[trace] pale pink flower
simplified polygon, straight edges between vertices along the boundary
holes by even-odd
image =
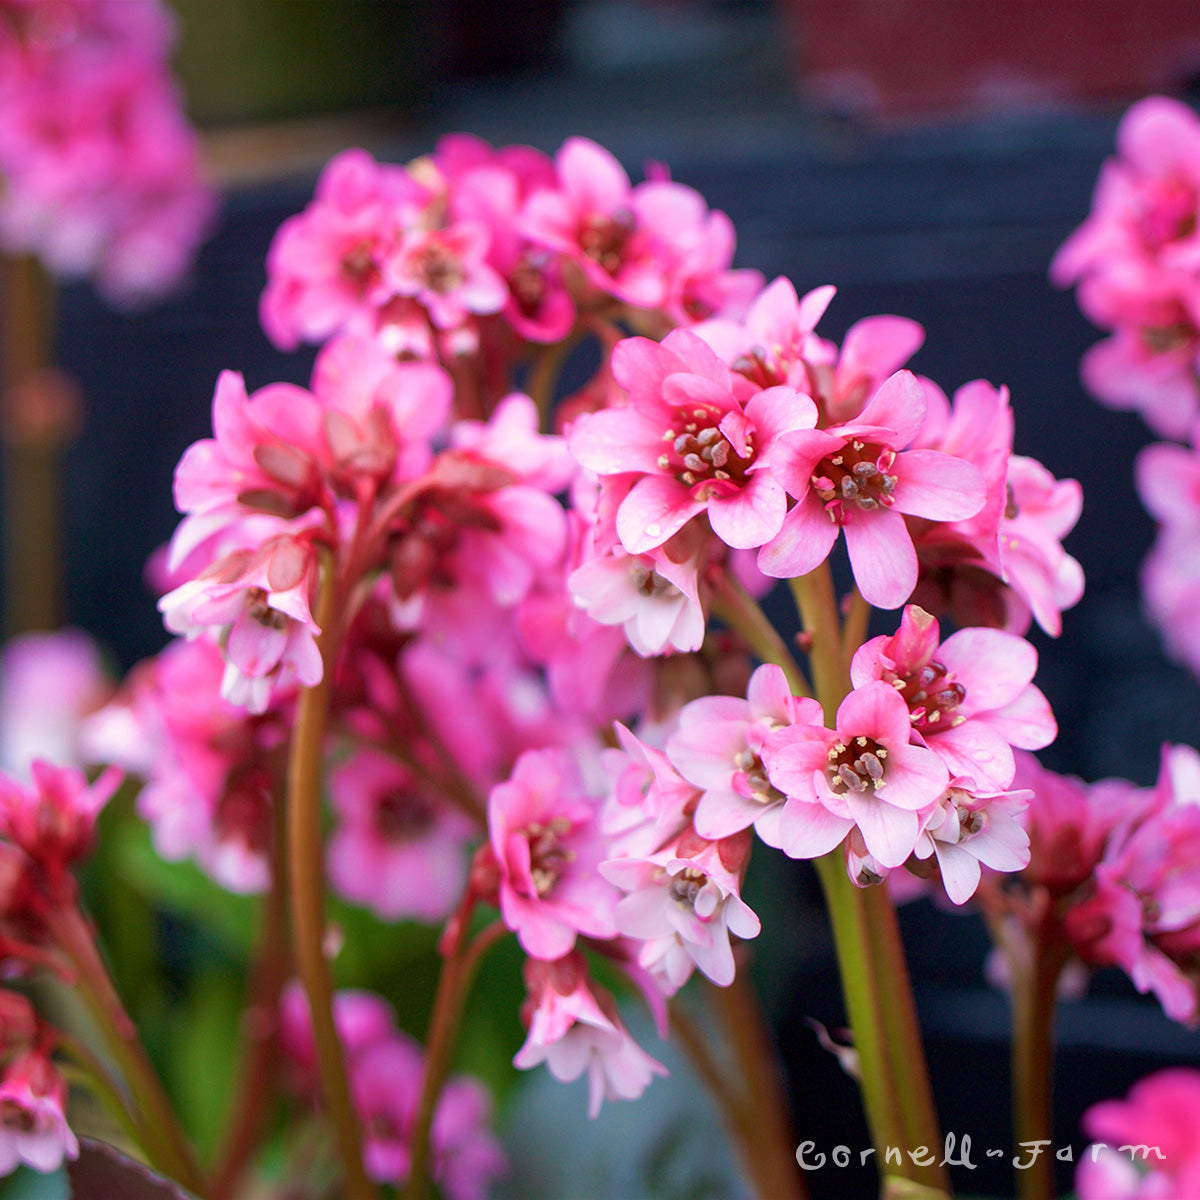
[[[729,934],[746,939],[756,937],[762,927],[757,917],[741,899],[740,891],[752,840],[745,830],[714,842],[700,837],[692,830],[686,830],[659,851],[645,859],[611,859],[599,865],[602,876],[626,893],[616,906],[616,922],[619,933],[642,942],[637,964],[658,980],[664,992],[672,995],[689,977],[694,966],[720,987],[730,985],[736,970]]]
[[[1182,1200],[1200,1193],[1200,1071],[1185,1066],[1163,1069],[1138,1081],[1124,1100],[1108,1100],[1091,1106],[1082,1118],[1083,1131],[1096,1143],[1081,1155],[1074,1180],[1079,1200]]]
[[[1008,788],[1015,770],[1012,746],[1032,751],[1050,745],[1058,729],[1043,693],[1031,682],[1037,666],[1037,651],[1023,639],[996,629],[963,628],[941,643],[937,620],[913,604],[905,608],[897,634],[868,640],[855,652],[851,664],[851,681],[856,688],[871,679],[881,679],[895,688],[908,705],[913,732],[942,759],[951,775],[973,779],[981,790]]]
[[[890,685],[874,679],[851,691],[837,710],[836,729],[828,729],[816,720],[802,721],[779,729],[769,740],[764,758],[770,783],[787,797],[779,823],[783,850],[794,858],[816,857],[838,846],[852,827],[858,826],[868,852],[887,868],[900,867],[916,847],[924,819],[949,785],[946,766],[933,751],[910,743],[910,714],[902,697]]]
[[[97,644],[82,630],[64,629],[47,633],[26,633],[7,642],[0,653],[0,768],[27,778],[32,760],[39,758],[63,764],[81,765],[84,760],[81,729],[88,715],[103,705],[114,689],[105,672]]]
[[[440,330],[453,329],[463,324],[469,316],[497,312],[507,300],[507,290],[502,279],[485,261],[489,240],[488,230],[483,224],[463,221],[442,229],[406,231],[384,265],[386,280],[395,294],[413,298],[425,309],[433,326]]]
[[[75,1159],[79,1153],[78,1140],[66,1122],[65,1110],[67,1089],[65,1082],[49,1058],[40,1050],[29,1050],[20,1054],[5,1067],[0,1086],[0,1175],[11,1174],[21,1163],[43,1174],[55,1171],[67,1160]]]
[[[1026,790],[992,793],[978,791],[972,779],[952,779],[950,785],[928,817],[914,850],[917,859],[926,859],[935,854],[941,879],[947,895],[954,904],[962,905],[973,895],[979,885],[982,865],[995,871],[1009,873],[1021,870],[1030,862],[1029,836],[1019,820],[1034,793]]]
[[[272,796],[276,784],[266,762],[276,758],[288,735],[277,714],[256,718],[221,698],[219,691],[226,665],[219,647],[207,639],[171,642],[157,657],[134,668],[119,696],[87,722],[86,739],[92,760],[118,763],[146,780],[137,798],[138,813],[149,822],[156,851],[169,862],[193,857],[219,884],[239,893],[263,891],[270,882],[270,847],[275,823]]]
[[[667,1075],[666,1068],[641,1049],[628,1033],[610,996],[589,981],[585,959],[576,951],[555,961],[527,960],[524,973],[528,996],[521,1012],[529,1031],[525,1042],[512,1061],[522,1071],[545,1062],[553,1077],[568,1083],[587,1073],[589,1117],[595,1117],[605,1099],[637,1099],[656,1075]]]
[[[629,404],[579,416],[569,434],[570,449],[581,465],[603,476],[635,474],[639,477],[621,501],[616,514],[616,530],[627,553],[642,554],[660,546],[699,513],[705,513],[716,536],[730,547],[749,548],[763,545],[777,533],[787,512],[785,491],[767,467],[778,439],[789,431],[811,428],[817,416],[810,399],[786,386],[762,390],[728,368],[706,344],[688,330],[673,330],[660,344],[641,337],[623,340],[613,349],[612,375],[628,394]]]
[[[323,665],[316,638],[320,631],[310,611],[310,596],[316,587],[317,563],[311,543],[281,536],[265,543],[256,553],[237,552],[220,559],[197,578],[181,585],[158,601],[168,630],[193,638],[211,628],[220,630],[226,668],[221,687],[222,697],[255,713],[264,713],[275,691],[295,683],[312,687],[322,679]]]
[[[781,669],[771,663],[758,667],[750,679],[745,699],[729,696],[706,696],[689,702],[680,710],[677,731],[671,734],[666,745],[667,756],[677,771],[701,792],[694,814],[696,829],[702,838],[723,839],[751,825],[767,845],[781,846],[780,819],[785,798],[770,782],[762,759],[764,748],[775,731],[797,722],[821,723],[823,718],[816,700],[794,698]]]
[[[472,831],[469,821],[419,782],[410,771],[395,760],[365,748],[331,772],[329,782],[330,799],[338,820],[326,845],[329,882],[346,899],[363,904],[385,919],[414,918],[432,922],[447,915],[459,898],[467,873],[466,841]]]
[[[1076,526],[1082,507],[1082,489],[1076,480],[1056,480],[1042,464],[1030,458],[1013,454],[1009,462],[1007,478],[1010,500],[1001,524],[999,539],[999,569],[1002,577],[1045,632],[1056,637],[1061,631],[1061,612],[1077,603],[1084,590],[1084,577],[1080,563],[1064,551],[1061,540]]]
[[[698,796],[698,790],[679,774],[664,753],[636,736],[622,724],[616,722],[615,729],[621,748],[605,751],[603,765],[609,781],[609,790],[600,815],[601,829],[609,840],[609,850],[614,858],[643,858],[659,850],[686,828]]]
[[[506,925],[516,932],[523,949],[533,957],[551,960],[570,952],[578,934],[605,939],[616,935],[613,913],[617,897],[613,888],[596,874],[597,864],[606,856],[604,842],[596,827],[597,805],[585,796],[566,755],[556,750],[528,751],[520,757],[508,781],[493,787],[488,800],[489,840],[499,872],[499,906]]]

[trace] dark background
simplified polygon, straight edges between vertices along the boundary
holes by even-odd
[[[1080,390],[1079,355],[1099,335],[1045,278],[1051,254],[1083,216],[1122,109],[1151,89],[1193,99],[1200,32],[1195,6],[1139,4],[1146,45],[1137,59],[1134,33],[1106,22],[1104,1],[1005,5],[1015,35],[1033,14],[1039,35],[1005,45],[994,28],[984,43],[940,24],[992,6],[961,3],[792,4],[683,2],[345,4],[332,27],[327,4],[212,4],[227,26],[201,26],[204,5],[186,2],[182,71],[229,187],[220,227],[200,256],[190,291],[148,314],[114,315],[82,285],[62,292],[58,360],[81,379],[89,406],[86,429],[67,457],[68,618],[99,636],[123,667],[159,648],[166,639],[140,575],[147,556],[174,528],[170,475],[185,446],[208,432],[211,391],[221,368],[242,370],[251,389],[280,378],[306,383],[313,352],[280,355],[268,344],[255,319],[266,248],[281,220],[306,205],[320,164],[354,140],[388,161],[406,161],[455,129],[554,151],[567,135],[589,135],[617,154],[636,181],[646,160],[659,160],[731,216],[740,237],[737,264],[791,277],[799,291],[830,282],[840,289],[820,329],[835,338],[861,316],[890,311],[920,320],[928,338],[911,365],[948,391],[977,376],[1012,389],[1017,451],[1084,485],[1084,516],[1065,545],[1084,564],[1089,589],[1056,641],[1033,634],[1061,736],[1042,761],[1090,780],[1113,774],[1151,783],[1163,741],[1196,741],[1200,695],[1190,674],[1168,664],[1139,610],[1137,572],[1154,532],[1132,489],[1133,456],[1152,437],[1136,416],[1103,410]],[[969,1193],[1009,1192],[1012,1173],[986,1147],[1012,1149],[1007,1124],[1007,1002],[981,981],[987,942],[976,918],[939,913],[923,901],[903,913],[944,1127],[972,1137],[978,1169],[957,1180]],[[866,1146],[866,1132],[847,1123],[855,1092],[805,1021],[843,1021],[816,888],[804,865],[758,857],[750,884],[765,930],[759,981],[789,1070],[798,1133],[824,1149]],[[1166,1061],[1200,1061],[1195,1038],[1116,978],[1102,980],[1060,1019],[1059,1144],[1080,1143],[1079,1112]],[[872,1183],[852,1169],[813,1176],[814,1195],[871,1195]],[[1091,52],[1078,53],[1077,10],[1090,11]],[[882,50],[853,24],[866,17],[887,31]],[[224,61],[224,76],[201,58],[206,48]],[[1125,58],[1100,53],[1124,39]]]

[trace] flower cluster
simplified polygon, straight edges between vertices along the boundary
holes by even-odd
[[[396,1027],[394,1010],[380,995],[347,989],[334,996],[334,1019],[346,1058],[350,1088],[367,1136],[363,1154],[368,1174],[377,1181],[403,1187],[410,1173],[410,1135],[420,1096],[424,1056],[420,1045]],[[440,1097],[432,1122],[433,1176],[446,1200],[484,1200],[494,1179],[506,1170],[506,1158],[489,1128],[492,1102],[484,1086],[471,1076],[461,1075],[449,1079]],[[307,1000],[299,984],[290,984],[282,993],[280,1019],[282,1048],[289,1063],[292,1087],[299,1095],[314,1096],[318,1093],[317,1056]]]
[[[1077,298],[1087,317],[1112,334],[1087,352],[1081,368],[1086,386],[1110,406],[1138,410],[1157,433],[1177,439],[1187,436],[1200,410],[1197,370],[1200,339],[1200,119],[1186,104],[1164,97],[1150,97],[1134,105],[1122,119],[1117,136],[1117,156],[1103,166],[1093,198],[1091,214],[1059,250],[1051,266],[1051,279],[1061,286],[1078,284]]]
[[[198,142],[185,117],[166,64],[174,33],[173,20],[157,0],[2,0],[0,12],[0,243],[6,252],[36,254],[55,275],[91,277],[107,300],[124,307],[166,293],[182,279],[215,211],[215,197],[202,180]]]

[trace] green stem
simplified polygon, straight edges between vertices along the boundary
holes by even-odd
[[[137,1035],[136,1027],[123,1006],[100,955],[88,923],[74,901],[63,899],[45,916],[49,930],[74,967],[76,989],[94,1017],[133,1100],[142,1146],[154,1166],[198,1195],[207,1195],[206,1183],[172,1105]]]
[[[772,663],[782,668],[793,695],[807,698],[811,693],[808,682],[800,666],[775,627],[758,604],[728,571],[722,571],[714,589],[712,604],[712,614],[744,638],[752,653],[764,663]]]
[[[1050,912],[1032,932],[1032,961],[1017,962],[1015,952],[1008,955],[1012,988],[1013,1018],[1012,1066],[1014,1139],[1018,1145],[1039,1141],[1046,1143],[1031,1164],[1016,1172],[1018,1179],[1017,1194],[1020,1200],[1053,1200],[1055,1193],[1054,1160],[1049,1151],[1053,1136],[1054,1029],[1058,980],[1069,954],[1058,921]]]
[[[829,568],[827,562],[806,575],[789,581],[809,644],[810,668],[816,697],[824,709],[827,722],[832,720],[838,705],[851,688],[842,645],[842,636],[836,598]]]
[[[410,1173],[405,1195],[406,1200],[420,1200],[427,1195],[431,1154],[430,1136],[437,1103],[449,1068],[451,1054],[467,995],[483,955],[508,930],[502,921],[497,921],[480,932],[473,941],[469,941],[469,923],[475,896],[469,892],[454,919],[449,948],[444,961],[436,993],[428,1037],[421,1094],[410,1138]]]
[[[840,849],[815,861],[824,892],[835,943],[847,1012],[860,1064],[860,1081],[865,1110],[882,1171],[886,1147],[899,1147],[902,1161],[884,1180],[898,1176],[930,1188],[949,1191],[948,1174],[938,1158],[941,1138],[898,922],[890,894],[882,887],[859,888],[848,878]],[[865,630],[868,614],[852,603],[848,632],[843,631],[828,563],[791,583],[807,637],[815,691],[829,724],[850,688],[848,664],[854,648],[846,634]],[[922,1166],[909,1154],[924,1146],[929,1153],[915,1157],[934,1161]]]
[[[316,622],[324,632],[319,639],[324,665],[322,679],[315,687],[301,689],[289,753],[286,834],[292,940],[298,971],[309,1002],[323,1099],[345,1175],[345,1200],[376,1200],[377,1192],[364,1169],[358,1116],[351,1098],[341,1046],[334,1021],[332,976],[325,953],[325,890],[321,812],[324,739],[328,718],[337,645],[338,590],[331,571],[322,580]]]

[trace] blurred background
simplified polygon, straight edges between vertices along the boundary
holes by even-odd
[[[740,237],[736,264],[791,277],[799,291],[830,282],[839,290],[819,331],[833,338],[866,314],[899,313],[922,322],[928,338],[911,365],[948,391],[979,376],[1012,389],[1017,450],[1084,484],[1084,516],[1065,546],[1085,567],[1089,590],[1057,641],[1034,635],[1043,661],[1038,679],[1060,719],[1060,741],[1041,757],[1048,767],[1093,779],[1113,774],[1151,783],[1163,741],[1200,742],[1200,691],[1190,675],[1168,663],[1138,607],[1137,572],[1154,532],[1132,489],[1132,458],[1152,438],[1138,416],[1104,410],[1081,391],[1078,358],[1098,334],[1045,276],[1053,251],[1082,219],[1122,110],[1151,91],[1200,100],[1200,5],[1184,0],[817,0],[173,0],[182,29],[176,68],[226,201],[187,292],[147,313],[116,315],[82,285],[61,294],[57,360],[83,382],[88,421],[68,455],[65,485],[68,619],[96,635],[123,669],[166,641],[141,570],[175,526],[170,475],[185,446],[209,432],[212,385],[224,367],[242,371],[251,390],[278,378],[307,383],[312,351],[283,355],[271,348],[256,321],[267,247],[279,223],[308,203],[318,170],[337,150],[360,144],[385,161],[407,161],[453,130],[552,152],[573,133],[600,141],[639,179],[646,161],[659,161],[731,217]],[[505,1112],[515,1166],[510,1195],[632,1198],[633,1180],[651,1178],[659,1195],[732,1196],[728,1163],[713,1159],[712,1116],[680,1068],[636,1105],[613,1105],[588,1126],[582,1096],[531,1076]],[[982,981],[986,939],[975,918],[945,915],[922,901],[904,912],[944,1127],[972,1135],[978,1169],[957,1179],[968,1192],[1002,1194],[1011,1186],[1007,1164],[984,1156],[986,1146],[1007,1146],[1007,1001]],[[846,1119],[855,1091],[807,1022],[841,1025],[840,1001],[815,885],[803,865],[758,856],[750,877],[766,934],[756,952],[764,1000],[788,1067],[799,1138],[863,1147],[866,1131]],[[1080,1145],[1078,1113],[1165,1062],[1200,1061],[1200,1044],[1118,980],[1103,979],[1061,1017],[1060,1140]],[[831,1169],[812,1178],[815,1196],[871,1194],[855,1172]]]

